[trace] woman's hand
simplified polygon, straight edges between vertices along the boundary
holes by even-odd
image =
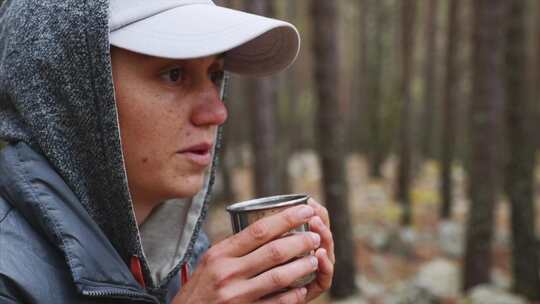
[[[310,198],[308,203],[315,211],[317,216],[313,217],[309,222],[310,230],[317,233],[321,236],[321,247],[315,251],[315,255],[318,260],[318,271],[316,280],[311,283],[307,286],[307,293],[306,300],[309,301],[317,297],[330,288],[334,270],[335,259],[333,238],[330,229],[330,222],[327,209],[314,200]]]
[[[222,241],[209,249],[189,281],[173,301],[177,304],[200,303],[208,304],[213,303],[303,303],[316,297],[330,286],[333,269],[333,240],[328,228],[328,217],[324,208],[312,200],[309,205],[296,206],[285,210],[277,214],[261,219],[242,231]],[[306,287],[292,289],[283,293],[276,293],[292,284],[296,280],[318,269],[317,279]],[[290,230],[308,222],[313,232],[299,233],[284,237],[280,237]],[[307,253],[316,249],[316,257],[309,255],[299,259],[294,259]]]

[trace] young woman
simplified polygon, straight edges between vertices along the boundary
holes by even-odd
[[[227,110],[221,99],[224,71],[252,75],[265,75],[277,72],[288,66],[298,54],[299,38],[296,29],[288,23],[218,7],[208,0],[94,0],[7,0],[0,9],[0,137],[9,144],[0,153],[0,303],[304,303],[318,296],[330,286],[334,263],[333,245],[326,209],[312,200],[308,206],[292,208],[256,223],[247,229],[209,248],[208,240],[201,229],[208,206],[221,125],[227,120]],[[299,278],[317,270],[317,280],[305,287],[278,293]],[[303,223],[309,223],[313,232],[278,239],[281,234]],[[313,250],[315,255],[289,262],[292,258]]]

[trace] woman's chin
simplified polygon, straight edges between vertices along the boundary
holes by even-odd
[[[181,187],[176,187],[174,193],[175,191],[175,198],[187,198],[195,196],[198,193],[203,189],[203,180],[202,177],[200,181],[184,182]]]

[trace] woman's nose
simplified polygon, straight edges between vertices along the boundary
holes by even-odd
[[[201,102],[198,102],[193,111],[191,117],[192,123],[197,126],[216,125],[220,125],[224,123],[228,117],[228,113],[224,103],[220,100],[219,95],[215,87],[213,87],[206,90],[201,95]]]

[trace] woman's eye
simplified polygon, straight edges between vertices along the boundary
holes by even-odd
[[[161,78],[166,81],[170,83],[178,83],[182,81],[183,75],[183,69],[178,67],[174,68],[173,68],[166,71],[161,74]]]
[[[225,74],[223,70],[219,70],[221,71],[216,71],[211,73],[211,78],[212,82],[217,86],[215,87],[221,87],[223,81],[224,75]]]

